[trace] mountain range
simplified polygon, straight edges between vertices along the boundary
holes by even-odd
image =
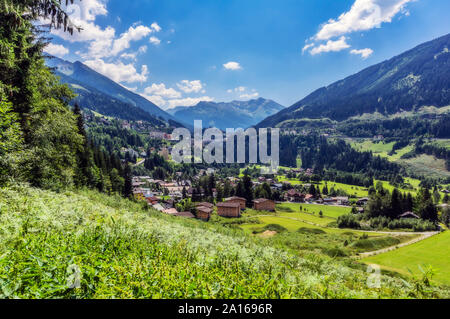
[[[259,123],[257,127],[281,127],[289,124],[292,128],[293,122],[305,119],[326,119],[341,121],[354,117],[377,112],[387,116],[404,111],[416,111],[423,106],[441,107],[450,105],[450,34],[444,36],[418,46],[391,59],[367,68],[356,74],[317,90],[300,101]]]
[[[72,103],[77,103],[82,107],[92,110],[107,116],[112,116],[127,120],[144,120],[159,125],[166,123],[179,126],[179,121],[171,115],[160,109],[158,106],[139,95],[129,90],[78,61],[73,63],[54,57],[50,57],[47,61],[47,65],[53,69],[55,74],[58,75],[63,83],[67,83],[75,92],[77,96]]]
[[[168,110],[169,113],[189,124],[193,125],[194,120],[203,120],[203,127],[216,127],[224,130],[227,128],[247,128],[256,124],[269,116],[281,111],[284,107],[274,101],[262,98],[245,101],[236,101],[216,103],[214,102],[199,102],[197,105],[189,107],[178,107]]]

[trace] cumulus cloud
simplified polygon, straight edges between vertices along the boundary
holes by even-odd
[[[237,94],[241,99],[254,99],[258,97],[259,95],[259,93],[254,89],[253,89],[249,92],[248,88],[244,86],[238,86],[240,87],[235,87],[237,88],[227,90],[227,93],[233,94]]]
[[[159,107],[164,108],[164,107],[166,104],[166,100],[160,96],[156,95],[152,95],[142,94],[140,95],[145,98]]]
[[[242,68],[240,64],[237,62],[232,61],[228,62],[224,64],[223,63],[223,67],[227,70],[241,70]]]
[[[159,32],[163,29],[155,22],[149,27],[143,25],[139,22],[134,23],[128,30],[116,37],[116,30],[110,26],[103,28],[95,23],[96,17],[107,15],[106,0],[84,0],[67,6],[63,2],[62,6],[69,15],[72,22],[77,26],[82,28],[82,32],[74,32],[73,36],[61,30],[52,30],[53,34],[69,42],[85,42],[87,45],[87,51],[79,51],[78,54],[85,59],[92,59],[112,57],[117,57],[125,50],[129,49],[131,41],[139,41],[146,37],[150,34]],[[131,60],[133,53],[128,52],[124,57]],[[155,37],[156,40],[150,41],[153,43],[160,41]]]
[[[116,82],[134,83],[139,82],[146,82],[148,74],[148,70],[147,65],[142,65],[140,74],[133,64],[125,64],[122,62],[108,63],[101,59],[96,59],[94,60],[90,60],[83,62],[88,66],[98,72],[106,76]]]
[[[325,43],[327,44],[322,44],[316,47],[312,48],[310,52],[312,56],[323,52],[337,52],[350,47],[350,46],[346,41],[345,35],[344,37],[343,35],[340,39],[333,41],[334,40],[329,40]]]
[[[198,93],[202,91],[203,89],[204,84],[199,80],[195,80],[191,81],[187,80],[183,80],[178,83],[177,84],[178,88],[185,93]]]
[[[158,38],[154,36],[153,36],[149,38],[150,43],[151,43],[155,45],[159,45],[161,42],[162,41]]]
[[[253,92],[255,93],[248,93],[240,95],[240,98],[243,99],[254,99],[258,97],[259,97],[259,93],[257,92]]]
[[[112,56],[116,56],[117,54],[130,47],[130,41],[138,41],[150,34],[153,30],[143,25],[140,25],[136,27],[132,26],[125,32],[116,40],[115,39],[113,43],[112,50],[108,53]]]
[[[151,24],[151,28],[156,32],[159,32],[163,29],[158,25],[159,24],[155,22]]]
[[[168,101],[167,102],[167,109],[173,108],[179,106],[194,106],[203,101],[208,102],[214,101],[214,98],[207,96],[202,96],[200,97],[196,97],[194,98],[190,97],[179,99],[175,99]]]
[[[373,50],[369,48],[365,48],[365,49],[356,50],[356,49],[351,50],[350,53],[355,55],[359,55],[364,59],[366,59],[373,54]]]
[[[388,23],[392,22],[393,17],[404,10],[405,5],[414,0],[356,0],[349,11],[341,14],[337,20],[331,19],[321,27],[315,38],[318,40],[325,40],[357,31],[366,31],[371,29],[380,27],[382,23]]]
[[[44,52],[57,57],[62,57],[68,54],[69,52],[69,51],[65,46],[56,44],[50,43],[44,48]]]
[[[343,13],[336,19],[330,19],[320,27],[318,32],[313,36],[303,48],[303,52],[309,51],[313,55],[323,52],[335,52],[350,48],[346,41],[348,35],[354,32],[370,30],[374,28],[379,28],[384,23],[391,23],[393,18],[398,14],[409,15],[409,13],[405,8],[406,4],[415,0],[355,0],[349,11]],[[374,52],[370,49],[363,49],[361,50],[354,50],[350,53],[359,55],[365,59]]]
[[[154,95],[166,98],[172,99],[181,97],[181,93],[172,88],[166,88],[165,84],[163,83],[158,84],[154,83],[152,85],[144,89],[144,93],[147,95]]]

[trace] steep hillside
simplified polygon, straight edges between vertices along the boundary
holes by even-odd
[[[302,257],[291,250],[276,246],[271,246],[262,238],[247,236],[244,232],[197,221],[167,216],[151,210],[145,210],[141,205],[116,197],[111,197],[90,191],[83,191],[55,193],[22,186],[0,189],[0,298],[279,298],[313,298],[448,297],[448,291],[435,287],[424,289],[420,283],[414,284],[393,277],[383,276],[381,289],[370,289],[367,285],[367,274],[364,268],[349,268],[349,263],[312,252]],[[79,289],[68,288],[78,279]]]
[[[293,119],[310,118],[314,119],[327,118],[340,121],[355,116],[376,112],[387,115],[403,111],[413,111],[422,106],[430,106],[441,107],[450,105],[450,34],[421,45],[389,60],[373,66],[328,86],[319,89],[292,106],[262,121],[258,126],[263,127],[276,126]]]
[[[178,107],[168,112],[192,125],[194,120],[202,120],[204,126],[217,127],[221,129],[232,128],[246,128],[254,125],[267,117],[276,113],[285,108],[274,101],[262,98],[245,101],[234,101],[226,103],[205,102],[201,102],[192,107]]]
[[[119,108],[126,108],[130,110],[126,112],[130,114],[136,111],[136,118],[144,114],[138,108],[146,112],[154,117],[169,121],[178,122],[175,118],[161,109],[151,102],[141,96],[130,91],[106,77],[93,70],[79,61],[73,63],[53,57],[47,60],[47,65],[55,70],[55,74],[61,77],[62,81],[71,85],[78,95],[80,100],[88,105],[82,107],[90,107],[94,104],[96,108],[103,108],[102,114],[109,115],[107,108],[112,107],[114,113]],[[106,102],[106,105],[100,106],[98,102]],[[130,115],[127,116],[132,119]]]

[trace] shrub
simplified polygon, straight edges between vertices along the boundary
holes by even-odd
[[[347,228],[358,229],[360,228],[360,224],[358,220],[355,216],[351,214],[346,214],[348,215],[343,215],[338,217],[337,224],[339,228]]]
[[[381,238],[361,239],[351,244],[352,247],[360,249],[364,251],[371,251],[381,249],[385,247],[388,247],[396,245],[400,243],[400,241],[398,238],[390,237],[383,237]]]
[[[280,225],[276,224],[269,224],[262,228],[265,230],[274,231],[275,231],[279,233],[287,231],[288,230],[284,227]]]
[[[323,252],[331,257],[344,257],[348,256],[343,250],[337,247],[333,247],[333,248],[324,249]]]
[[[312,228],[302,227],[297,230],[297,232],[304,234],[326,234],[326,232],[320,229],[316,228]]]

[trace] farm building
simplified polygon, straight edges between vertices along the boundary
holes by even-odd
[[[219,216],[224,217],[229,217],[236,218],[241,216],[241,205],[238,203],[226,202],[222,202],[224,203],[218,203],[217,206],[217,212]]]
[[[336,197],[337,204],[340,205],[349,205],[349,198],[347,197]]]
[[[260,198],[262,199],[257,199],[253,201],[253,207],[255,210],[264,211],[275,211],[275,202],[271,200]]]
[[[202,206],[198,206],[196,207],[197,213],[197,219],[199,219],[205,221],[209,221],[210,218],[213,211],[213,209],[208,207]]]
[[[227,203],[236,203],[240,204],[240,209],[243,210],[246,208],[246,199],[241,197],[228,197],[230,198],[226,198],[225,201]]]
[[[355,203],[359,206],[364,206],[368,203],[369,199],[368,197],[366,197],[364,198],[357,199],[359,200]]]
[[[292,202],[304,202],[305,196],[305,195],[299,192],[294,189],[292,189],[288,191],[285,196],[286,200]]]
[[[201,202],[197,204],[196,203],[196,207],[206,207],[212,209],[213,209],[214,205],[208,202]]]

